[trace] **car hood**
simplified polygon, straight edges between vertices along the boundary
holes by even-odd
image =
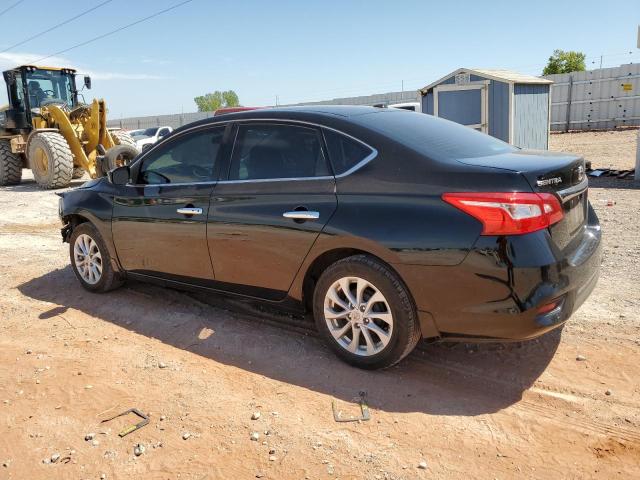
[[[139,140],[137,140],[136,143],[139,146],[150,144],[153,144],[155,141],[154,137],[150,137]]]

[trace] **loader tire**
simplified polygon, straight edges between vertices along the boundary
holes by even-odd
[[[85,173],[85,170],[81,167],[74,167],[73,170],[72,175],[72,179],[79,179],[83,177]]]
[[[127,132],[123,130],[112,130],[110,132],[115,141],[117,145],[127,145],[137,149],[136,143],[132,136]]]
[[[33,172],[34,178],[40,187],[46,189],[51,189],[62,188],[68,186],[72,177],[74,168],[73,161],[73,156],[68,144],[64,137],[59,132],[40,132],[34,134],[28,144],[28,162]]]
[[[112,170],[121,166],[130,165],[139,153],[138,149],[125,144],[126,145],[118,145],[107,150],[103,161],[108,171]]]
[[[10,142],[2,140],[0,140],[0,185],[4,186],[7,185],[14,185],[20,183],[22,174],[22,159],[20,155],[12,152]]]

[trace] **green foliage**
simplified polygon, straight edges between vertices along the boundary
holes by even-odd
[[[232,90],[228,90],[230,91],[226,91],[222,92],[222,96],[225,106],[230,107],[235,107],[240,105],[238,95]]]
[[[566,73],[578,71],[583,71],[586,69],[585,62],[586,54],[575,51],[564,51],[556,48],[553,53],[543,71],[543,75]]]
[[[217,91],[193,98],[198,108],[198,111],[214,111],[220,108],[227,107],[234,107],[240,105],[238,95],[232,90],[227,91]]]

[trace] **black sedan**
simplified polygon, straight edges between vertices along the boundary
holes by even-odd
[[[106,293],[130,277],[174,287],[228,293],[313,312],[317,328],[330,346],[342,359],[363,369],[393,366],[411,351],[421,337],[460,341],[531,339],[563,324],[593,290],[598,277],[601,253],[599,221],[588,201],[584,159],[571,155],[519,149],[468,128],[424,114],[366,107],[310,107],[255,110],[221,116],[184,126],[132,162],[61,196],[60,207],[64,240],[69,242],[72,267],[84,289]]]

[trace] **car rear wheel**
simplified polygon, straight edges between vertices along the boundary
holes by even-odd
[[[317,328],[332,350],[342,359],[354,366],[367,369],[387,368],[397,363],[412,351],[420,337],[420,330],[414,306],[406,287],[397,275],[390,268],[373,258],[363,255],[357,255],[343,259],[329,266],[320,277],[314,292],[314,315]]]
[[[93,292],[106,292],[120,286],[124,282],[119,274],[113,269],[109,253],[103,240],[95,227],[89,223],[83,223],[75,227],[70,238],[70,258],[72,267],[76,276],[84,288]]]

